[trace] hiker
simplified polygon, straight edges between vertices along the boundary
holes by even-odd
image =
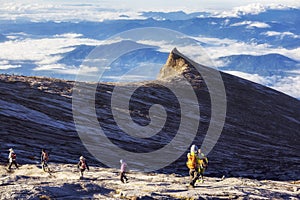
[[[43,171],[45,171],[46,166],[48,169],[48,162],[49,156],[48,151],[47,153],[45,149],[42,149],[41,158],[41,163]]]
[[[191,147],[190,153],[187,154],[187,156],[188,160],[186,164],[189,169],[190,181],[189,185],[190,187],[194,187],[197,180],[199,176],[198,169],[198,148],[197,146],[193,144]]]
[[[10,171],[13,164],[14,164],[17,169],[19,168],[17,163],[16,160],[16,153],[12,150],[14,149],[10,148],[9,151],[10,152],[8,158],[9,159],[8,170]]]
[[[198,153],[198,157],[201,159],[205,158],[206,157],[204,153],[203,154],[200,148],[199,148],[197,152]]]
[[[200,179],[196,180],[202,183],[204,182],[203,177],[204,173],[208,166],[208,158],[204,155],[206,154],[202,153],[200,147],[198,150],[198,168],[199,178]]]
[[[198,169],[199,175],[199,182],[203,183],[204,181],[203,176],[204,178],[204,173],[208,166],[208,160],[206,156],[205,158],[199,159]]]
[[[128,182],[128,178],[126,176],[126,170],[127,166],[126,162],[123,162],[125,161],[121,159],[120,161],[121,165],[120,172],[120,179],[122,183],[127,183]]]
[[[87,164],[86,159],[82,156],[79,158],[80,160],[77,165],[77,168],[80,169],[80,178],[83,178],[83,172],[87,169],[89,172],[89,166]]]

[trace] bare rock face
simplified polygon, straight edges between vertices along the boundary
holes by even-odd
[[[75,165],[65,164],[57,164],[49,163],[52,170],[51,174],[44,172],[36,165],[24,165],[18,170],[16,170],[12,173],[7,173],[4,169],[0,168],[0,199],[113,199],[154,199],[158,200],[173,199],[272,199],[298,199],[300,187],[299,182],[293,181],[289,182],[285,181],[257,180],[253,179],[229,177],[224,179],[213,177],[205,177],[203,184],[197,182],[195,188],[188,188],[187,185],[189,178],[188,176],[179,176],[176,174],[164,174],[136,172],[132,171],[126,175],[130,181],[125,184],[120,181],[117,169],[110,169],[98,167],[91,167],[89,171],[84,171],[84,178],[79,179],[79,173]]]
[[[293,180],[297,179],[300,172],[299,146],[300,128],[300,101],[277,91],[231,75],[221,73],[226,90],[227,110],[225,124],[221,136],[213,150],[208,155],[210,163],[206,175],[219,176],[247,177],[260,179]],[[1,161],[5,163],[9,147],[14,148],[18,155],[18,159],[21,164],[34,164],[38,163],[41,148],[49,149],[52,162],[63,163],[76,163],[80,155],[84,155],[91,161],[91,165],[103,165],[92,156],[86,149],[79,138],[74,125],[72,109],[72,90],[74,83],[56,79],[0,75],[0,125]],[[142,126],[150,124],[149,109],[154,104],[160,104],[166,109],[167,117],[165,125],[158,134],[148,139],[135,138],[123,132],[115,122],[111,107],[112,92],[117,85],[98,83],[96,95],[96,111],[99,124],[111,141],[119,147],[132,152],[150,152],[161,148],[172,140],[177,132],[181,116],[180,107],[176,98],[167,88],[161,86],[162,81],[183,89],[185,88],[180,84],[182,76],[191,83],[199,102],[200,116],[199,127],[194,142],[200,146],[207,131],[211,117],[211,96],[201,72],[205,70],[213,70],[199,65],[199,71],[194,68],[195,63],[174,49],[171,53],[166,64],[162,69],[157,81],[138,83],[138,88],[131,97],[129,107],[130,115],[134,122]],[[187,149],[180,158],[170,165],[160,170],[159,172],[187,175],[187,169],[185,165]],[[82,112],[82,119],[88,123],[92,113]],[[180,141],[175,146],[181,146],[186,141]],[[130,87],[130,85],[124,84],[117,87]],[[87,83],[86,88],[95,86]],[[189,133],[188,125],[185,132]],[[183,99],[188,103],[190,99]]]
[[[165,65],[161,68],[160,72],[157,77],[158,80],[162,80],[167,81],[167,80],[175,82],[180,80],[180,76],[182,75],[189,80],[192,85],[196,87],[196,88],[200,86],[203,81],[203,79],[200,74],[194,66],[192,66],[196,64],[191,60],[185,57],[175,48],[174,48],[169,55],[169,56]],[[205,68],[206,69],[205,67],[198,64],[200,66]]]
[[[178,55],[178,50],[175,48],[169,55],[169,56],[165,65],[160,71],[159,75],[158,76],[159,79],[164,79],[169,77],[173,77],[180,74],[184,73],[185,71],[189,69],[189,63],[187,63],[185,59]]]

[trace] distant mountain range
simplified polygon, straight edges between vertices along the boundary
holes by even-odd
[[[219,68],[222,70],[227,71],[239,71],[252,74],[257,74],[263,76],[271,76],[275,75],[280,76],[284,76],[291,75],[291,70],[300,70],[300,63],[294,60],[279,54],[269,54],[265,55],[258,56],[246,55],[237,55],[222,57],[219,59],[225,63],[225,65]]]
[[[211,13],[207,12],[198,12],[190,13],[188,14],[182,11],[170,12],[155,12],[152,11],[148,12],[143,12],[142,15],[143,16],[147,18],[152,18],[156,20],[172,20],[170,21],[177,20],[186,20],[201,17],[210,17],[211,15]]]
[[[74,22],[70,21],[56,22],[51,21],[45,22],[15,21],[14,23],[7,21],[0,21],[1,27],[1,34],[8,35],[12,33],[17,33],[21,32],[35,36],[52,36],[57,34],[72,33],[82,34],[84,37],[96,39],[105,39],[117,33],[135,28],[148,27],[161,27],[179,31],[188,35],[195,36],[201,35],[206,37],[227,38],[247,42],[267,43],[267,44],[289,48],[299,47],[300,35],[299,21],[300,10],[291,8],[282,10],[270,10],[257,14],[249,14],[232,17],[226,17],[216,16],[206,13],[195,13],[187,14],[183,12],[173,12],[169,13],[157,12],[145,12],[141,14],[148,19],[130,20],[116,20],[100,22],[92,22],[86,21]],[[280,35],[268,35],[266,31],[271,31],[279,33],[288,32],[292,34],[284,36]]]
[[[138,14],[143,18],[136,19],[124,17],[116,20],[105,20],[100,22],[76,20],[47,21],[13,20],[15,21],[5,20],[0,21],[0,73],[46,76],[74,80],[76,70],[89,52],[101,42],[120,32],[136,28],[151,27],[160,27],[174,30],[184,33],[198,41],[211,57],[212,61],[221,61],[220,69],[228,71],[237,71],[259,75],[263,78],[271,76],[281,76],[281,79],[287,79],[284,84],[291,84],[295,89],[300,84],[298,71],[300,58],[299,54],[300,42],[300,10],[295,8],[268,8],[262,11],[255,13],[239,11],[230,14],[205,12],[187,13],[181,11],[175,12],[142,12]],[[151,63],[161,63],[171,49],[158,50],[159,46],[164,44],[157,44],[155,48],[137,52],[119,59],[114,64],[117,74],[112,73],[108,76],[118,76],[122,73],[127,71],[139,63],[147,61]],[[299,98],[300,92],[285,90],[289,86],[280,87],[274,83],[270,83],[269,86]],[[31,46],[31,41],[36,42],[36,46]],[[62,46],[56,48],[56,44]]]

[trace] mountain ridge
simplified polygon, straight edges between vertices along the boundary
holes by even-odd
[[[226,91],[227,105],[227,113],[224,128],[216,146],[209,154],[210,166],[206,173],[210,176],[218,176],[247,177],[261,179],[288,180],[295,180],[300,171],[296,167],[300,162],[297,147],[297,138],[299,138],[300,122],[300,115],[299,111],[300,101],[276,91],[243,79],[221,72]],[[1,129],[4,136],[0,140],[4,144],[3,149],[14,147],[21,156],[20,161],[24,163],[36,163],[31,157],[38,157],[37,153],[42,148],[47,146],[53,150],[53,161],[61,163],[69,162],[74,163],[79,154],[85,154],[88,159],[92,160],[93,165],[103,165],[88,152],[82,144],[77,134],[73,120],[71,96],[74,83],[55,79],[1,75],[0,79],[1,97],[0,113]],[[164,80],[141,82],[140,87],[136,94],[132,96],[130,109],[131,117],[137,122],[147,124],[148,119],[147,108],[155,102],[164,105],[173,119],[168,121],[165,129],[156,137],[150,138],[150,141],[137,139],[128,137],[114,122],[110,106],[111,94],[115,87],[114,83],[107,84],[99,82],[96,95],[96,110],[99,123],[114,144],[131,152],[150,151],[170,142],[177,129],[178,109],[175,105],[176,99],[158,85]],[[199,108],[201,108],[199,127],[194,143],[201,144],[207,130],[211,116],[210,94],[201,75],[201,69],[206,70],[204,66],[200,66],[198,74],[185,73],[185,78],[191,82],[199,101]],[[187,152],[183,152],[182,156],[172,164],[158,171],[164,173],[172,173],[187,174],[185,164]],[[176,51],[172,51],[169,57],[175,58],[175,65],[184,66],[188,63],[195,64]],[[171,77],[171,81],[167,80],[167,84],[174,84],[181,87],[176,77]],[[82,112],[83,119],[89,120],[90,113]],[[33,116],[43,116],[43,119],[29,119]],[[6,156],[6,152],[2,150],[1,154],[2,160]],[[166,62],[166,66],[170,66],[170,62]],[[129,87],[121,83],[121,87]],[[128,142],[136,145],[128,146]],[[189,132],[188,125],[185,132]],[[264,151],[264,156],[260,153]]]
[[[251,55],[235,55],[218,58],[224,62],[225,62],[225,65],[220,67],[221,70],[239,71],[252,74],[258,74],[262,76],[284,75],[290,73],[289,71],[294,70],[300,70],[300,63],[294,60],[280,54],[273,54],[269,54],[257,56]]]

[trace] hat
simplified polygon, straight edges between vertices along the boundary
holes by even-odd
[[[85,158],[82,156],[80,156],[80,160],[84,160]]]
[[[190,152],[193,153],[191,152],[196,153],[197,153],[198,149],[198,147],[197,146],[193,144],[191,147]]]
[[[11,148],[8,150],[11,152],[13,152],[13,149]]]
[[[121,165],[123,162],[122,158],[120,161]]]

